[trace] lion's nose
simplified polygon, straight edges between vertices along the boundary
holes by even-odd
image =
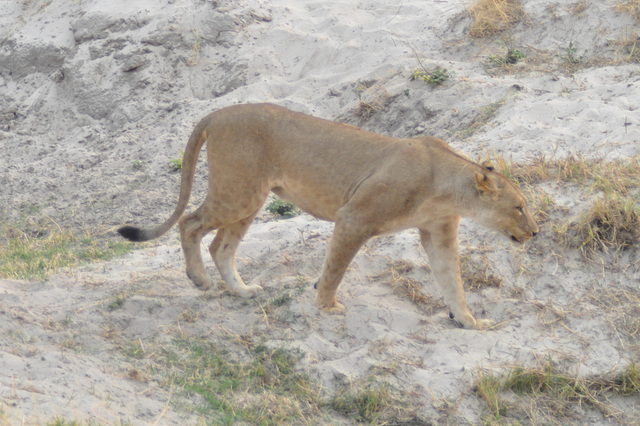
[[[538,233],[539,232],[532,232],[532,237],[535,237]]]

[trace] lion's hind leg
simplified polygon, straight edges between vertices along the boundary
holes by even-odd
[[[204,291],[210,288],[212,281],[204,266],[200,251],[200,243],[205,234],[216,228],[215,224],[211,224],[207,225],[203,213],[205,205],[204,204],[195,211],[182,217],[179,222],[179,227],[181,238],[181,243],[185,259],[187,276],[197,288]]]
[[[243,298],[252,298],[262,291],[261,287],[257,285],[248,286],[244,283],[237,270],[236,266],[235,257],[237,249],[242,239],[259,211],[258,209],[248,217],[234,223],[218,229],[216,236],[210,246],[209,251],[223,279],[231,292]]]

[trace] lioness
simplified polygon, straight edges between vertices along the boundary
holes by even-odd
[[[200,253],[200,243],[205,233],[218,229],[209,251],[222,277],[231,291],[245,298],[254,297],[262,288],[256,285],[247,286],[238,274],[235,264],[235,254],[241,240],[271,191],[316,217],[336,222],[317,289],[316,304],[329,312],[342,311],[345,307],[336,301],[336,292],[349,264],[361,246],[372,236],[418,227],[422,244],[428,255],[433,272],[442,288],[452,318],[465,327],[483,329],[492,323],[488,320],[475,320],[468,309],[460,275],[457,236],[460,216],[471,217],[482,225],[501,232],[516,242],[525,242],[537,234],[539,228],[528,210],[524,196],[507,178],[490,167],[477,164],[456,153],[443,141],[434,137],[398,139],[369,132],[353,126],[323,120],[268,104],[247,104],[223,108],[208,115],[197,124],[190,137],[184,153],[180,193],[177,207],[167,221],[152,230],[125,226],[117,231],[131,241],[147,241],[163,235],[178,221],[188,276],[198,289],[207,290],[212,281],[205,269]],[[207,197],[202,205],[192,213],[182,216],[191,194],[198,154],[205,140],[208,144],[209,185]]]

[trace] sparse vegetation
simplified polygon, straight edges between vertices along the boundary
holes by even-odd
[[[472,18],[472,23],[470,27],[470,33],[472,37],[482,38],[496,35],[510,29],[524,17],[525,13],[519,0],[478,0],[470,7],[469,12]]]
[[[432,70],[426,70],[414,69],[411,76],[410,81],[421,80],[430,85],[434,87],[441,85],[454,75],[453,73],[444,68],[437,67]]]
[[[483,128],[488,122],[494,118],[501,106],[505,103],[505,99],[500,99],[500,100],[490,103],[481,108],[476,115],[466,127],[456,132],[456,136],[462,139],[468,139]]]
[[[572,417],[573,410],[577,407],[585,407],[597,410],[606,416],[624,420],[623,414],[607,398],[614,395],[626,396],[640,394],[640,370],[636,363],[631,363],[620,373],[591,377],[580,377],[560,372],[553,362],[549,360],[536,367],[515,366],[505,377],[500,378],[490,374],[481,373],[476,381],[475,391],[488,405],[491,417],[487,421],[507,424],[526,418],[530,420],[538,419],[536,423],[560,423]],[[510,396],[509,391],[514,392]]]
[[[0,277],[16,279],[37,279],[44,280],[51,274],[64,267],[76,266],[85,262],[108,260],[128,253],[131,249],[131,244],[123,241],[105,243],[96,241],[88,231],[81,239],[70,230],[62,228],[52,221],[42,226],[32,222],[10,226],[5,224],[0,230]]]
[[[295,216],[299,214],[299,209],[293,204],[281,199],[277,197],[267,205],[267,210],[271,213],[280,216],[284,218],[290,218]]]

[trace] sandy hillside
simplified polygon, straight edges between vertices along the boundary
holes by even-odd
[[[55,227],[105,243],[119,239],[114,230],[123,223],[156,224],[167,218],[175,206],[180,175],[171,169],[196,121],[211,111],[231,104],[266,101],[320,117],[342,121],[396,137],[437,135],[473,159],[500,158],[524,164],[568,158],[636,161],[640,151],[640,71],[627,42],[639,28],[631,13],[616,9],[617,1],[523,0],[525,16],[503,37],[470,37],[469,1],[234,1],[35,0],[4,2],[0,8],[0,201],[1,244],[7,243],[11,228]],[[482,374],[504,375],[515,365],[538,366],[550,359],[561,370],[581,378],[614,374],[640,358],[640,280],[638,247],[590,256],[559,243],[557,229],[580,218],[603,193],[589,184],[540,179],[525,188],[540,217],[541,234],[525,246],[515,246],[503,237],[463,220],[459,238],[468,280],[480,276],[493,285],[466,292],[470,308],[477,317],[494,319],[498,327],[486,332],[459,329],[448,317],[415,230],[371,240],[356,257],[338,293],[347,310],[344,315],[328,315],[315,309],[313,284],[319,275],[332,225],[303,214],[284,221],[265,210],[250,229],[238,253],[238,269],[247,283],[261,284],[265,294],[249,302],[232,296],[221,285],[204,294],[193,288],[186,276],[177,231],[114,260],[61,270],[44,280],[0,279],[0,422],[11,424],[46,424],[54,419],[103,424],[190,424],[222,421],[201,409],[207,398],[183,391],[169,373],[179,362],[168,363],[169,353],[187,354],[180,342],[195,341],[230,351],[225,357],[241,361],[263,347],[297,353],[296,371],[307,373],[326,402],[348,389],[388,386],[401,408],[359,420],[411,424],[475,424],[491,417],[488,405],[474,390]],[[557,412],[538,414],[533,405],[501,413],[509,422],[595,424],[638,423],[640,407],[636,396],[607,395],[606,407],[578,402]],[[302,407],[295,423],[353,424],[359,417],[328,404]],[[233,407],[257,406],[276,412],[291,401],[246,391],[232,401]],[[451,77],[438,87],[410,78],[414,69],[431,70],[445,69]],[[201,161],[192,202],[196,207],[204,198],[206,169]],[[495,65],[510,45],[527,56],[514,65]],[[220,278],[211,261],[205,257],[216,282]],[[637,204],[637,185],[626,194]]]

